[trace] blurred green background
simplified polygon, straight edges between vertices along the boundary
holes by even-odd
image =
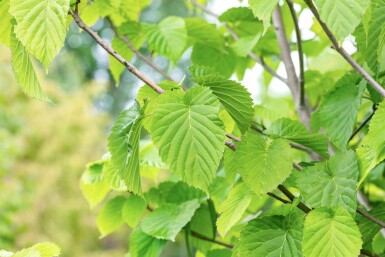
[[[25,96],[17,85],[12,72],[10,50],[0,44],[0,249],[15,251],[39,242],[50,241],[59,245],[63,251],[62,257],[75,256],[89,257],[124,256],[127,252],[128,248],[129,228],[123,229],[101,240],[96,225],[96,218],[99,208],[90,209],[79,188],[79,179],[88,162],[100,159],[107,150],[107,137],[111,126],[117,114],[128,106],[133,100],[138,88],[141,84],[128,73],[123,73],[121,85],[117,88],[108,70],[108,56],[84,33],[80,34],[78,29],[73,23],[68,33],[65,47],[50,67],[47,76],[42,69],[40,76],[43,86],[53,103],[40,102]],[[141,21],[156,22],[169,15],[187,16],[193,15],[182,0],[154,0],[151,5],[142,13]],[[105,40],[110,41],[114,33],[103,20],[99,20],[93,27]],[[156,81],[162,81],[161,77],[144,64],[134,58],[133,63]],[[177,245],[167,247],[162,256],[183,256],[186,251]],[[166,70],[170,63],[158,56],[155,61]],[[169,71],[180,79],[183,75],[181,68],[173,67]],[[188,62],[181,61],[181,67],[188,67]]]

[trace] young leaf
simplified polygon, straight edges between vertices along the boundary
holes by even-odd
[[[221,47],[223,48],[214,47],[202,43],[194,44],[191,56],[191,60],[194,65],[201,65],[210,67],[217,72],[227,78],[231,77],[231,76],[235,69],[237,60],[231,48]]]
[[[133,257],[159,257],[163,249],[167,242],[166,240],[157,239],[153,237],[148,235],[142,231],[143,230],[139,228],[135,230],[134,230],[130,237],[130,256]]]
[[[359,83],[360,79],[360,75],[353,73],[355,74],[348,74],[341,78],[336,84],[335,89],[334,89],[325,95],[318,110],[312,115],[311,125],[314,131],[318,131],[322,128],[324,128],[327,135],[336,147],[341,150],[346,150],[346,147],[353,130],[360,105],[363,92],[366,86],[365,82]]]
[[[238,251],[240,257],[259,257],[264,256],[279,257],[283,256],[288,257],[302,257],[302,236],[303,224],[302,215],[295,213],[293,213],[286,217],[282,216],[268,216],[260,218],[257,218],[249,222],[242,232],[240,238]]]
[[[264,23],[264,29],[265,33],[267,29],[270,25],[270,22],[272,14],[273,11],[278,4],[280,0],[248,0],[249,4],[255,16],[256,17]]]
[[[218,118],[219,106],[219,102],[208,88],[200,87],[194,87],[186,93],[178,91],[167,92],[156,98],[149,113],[152,117],[150,130],[153,141],[158,148],[161,157],[164,162],[169,165],[171,171],[179,176],[186,183],[206,191],[214,178],[224,150],[224,146],[225,134],[221,120]]]
[[[46,69],[63,46],[66,34],[66,24],[70,1],[71,0],[10,0],[10,7],[9,11],[16,20],[15,33],[17,37],[28,50],[30,52],[45,65]]]
[[[141,126],[144,113],[144,108],[141,108],[139,104],[136,101],[128,110],[124,111],[120,114],[111,130],[108,140],[108,147],[111,154],[111,160],[116,170],[121,176],[129,190],[138,195],[142,195],[141,182],[139,168],[139,146]]]
[[[252,121],[253,117],[252,99],[247,89],[240,84],[232,80],[228,80],[224,77],[220,75],[205,75],[207,76],[195,77],[191,80],[203,86],[208,87],[212,90],[213,94],[217,96],[219,100],[234,120],[242,133],[247,131]]]
[[[305,168],[301,173],[297,175],[297,185],[300,190],[304,200],[309,206],[314,208],[339,206],[343,207],[350,212],[351,215],[354,215],[357,207],[356,192],[356,186],[359,172],[355,153],[352,151],[338,153],[329,159],[328,161]]]
[[[358,215],[357,216],[357,221],[364,243],[371,243],[376,234],[383,228],[370,220],[362,216]],[[370,209],[369,214],[380,220],[385,221],[385,204],[382,203],[371,210]]]
[[[124,222],[122,212],[123,206],[126,200],[125,198],[121,196],[117,196],[107,202],[100,212],[97,219],[97,224],[102,237],[103,237],[113,232],[123,225]]]
[[[117,13],[126,19],[134,20],[138,20],[142,10],[147,6],[149,5],[150,1],[151,0],[107,0]]]
[[[123,206],[122,211],[123,219],[131,228],[135,228],[139,222],[143,215],[146,209],[147,205],[147,203],[141,198],[135,195],[130,195],[126,200]]]
[[[38,250],[31,247],[30,248],[24,249],[15,253],[15,254],[11,256],[13,257],[41,257],[40,252]]]
[[[365,12],[370,4],[370,0],[314,0],[318,8],[321,18],[335,35],[341,41],[354,31],[354,30],[359,24]]]
[[[238,149],[236,153],[237,162],[239,169],[239,171],[245,183],[257,194],[264,194],[274,189],[286,179],[290,174],[292,169],[293,151],[286,140],[280,139],[273,140],[268,138],[265,138],[259,135],[248,133],[242,139],[238,146]]]
[[[321,256],[336,257],[343,257],[358,256],[362,245],[362,241],[359,229],[349,213],[341,207],[328,208],[324,207],[325,208],[316,209],[310,212],[306,218],[303,235],[303,252],[306,257],[317,257]]]
[[[177,235],[185,225],[189,222],[200,205],[197,200],[191,200],[180,205],[170,204],[166,204],[152,212],[142,220],[141,225],[142,230],[147,234],[154,237],[158,239],[162,239],[174,241]]]
[[[0,43],[1,43],[9,47],[10,47],[10,38],[12,27],[12,22],[11,24],[12,16],[8,13],[9,7],[9,0],[3,0],[1,1],[0,2],[0,15],[1,19],[0,34]]]
[[[46,242],[44,243],[39,243],[34,245],[33,248],[39,251],[40,253],[40,257],[52,257],[57,256],[59,255],[61,251],[59,247],[52,243]]]
[[[385,114],[385,101],[383,101],[378,107],[372,119],[370,124],[368,133],[357,149],[357,155],[359,162],[360,173],[362,177],[359,184],[366,178],[368,174],[374,167],[385,159],[385,135],[383,130],[384,126]]]
[[[204,205],[202,204],[200,208],[196,211],[190,223],[190,230],[196,232],[205,236],[208,238],[214,238],[216,232],[215,221],[212,217],[208,205]],[[191,244],[201,252],[205,253],[213,247],[213,243],[191,236],[190,238]]]
[[[178,61],[185,49],[187,41],[187,32],[185,26],[184,19],[177,17],[168,17],[157,24],[144,24],[143,28],[145,36],[148,42],[149,48],[157,53],[166,57],[170,59],[171,61],[176,62]]]
[[[110,187],[109,182],[105,178],[103,173],[104,165],[104,161],[95,162],[88,165],[86,170],[83,174],[80,180],[80,186],[83,194],[90,206],[92,208],[102,201],[108,193],[110,191]]]
[[[265,133],[273,137],[277,137],[289,140],[299,144],[306,147],[323,156],[326,157],[328,156],[328,141],[326,137],[322,135],[318,134],[310,134],[302,123],[286,118],[282,118],[272,123]]]
[[[244,212],[248,207],[251,201],[252,193],[248,187],[244,183],[240,183],[233,188],[229,193],[227,198],[221,205],[219,209],[220,216],[217,221],[217,225],[219,234],[224,237],[231,228],[241,219],[244,214]]]
[[[48,99],[41,87],[40,83],[35,73],[35,67],[33,58],[25,48],[21,42],[17,39],[15,34],[12,31],[11,36],[12,65],[15,76],[18,83],[22,88],[25,93],[30,96],[40,100],[48,100]]]
[[[217,29],[215,24],[211,24],[206,21],[206,20],[199,18],[185,18],[185,21],[187,32],[188,37],[192,40],[194,44],[198,42],[206,44],[215,47],[219,47],[223,46],[224,42],[223,37]]]

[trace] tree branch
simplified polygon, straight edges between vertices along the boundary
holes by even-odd
[[[217,239],[210,238],[206,236],[201,234],[194,231],[191,231],[191,234],[192,236],[202,240],[214,243],[228,248],[232,249],[234,246],[230,244],[216,240]]]
[[[300,93],[299,91],[300,97],[300,106],[305,107],[305,91],[304,64],[304,55],[303,51],[302,42],[301,32],[299,26],[299,24],[295,9],[294,10],[294,5],[292,0],[286,0],[287,4],[288,4],[293,21],[295,27],[295,31],[298,50],[299,60],[300,72],[299,79],[300,89],[299,87]]]
[[[250,58],[261,65],[264,69],[274,77],[278,79],[284,83],[287,84],[287,79],[286,79],[278,74],[272,68],[267,65],[263,59],[255,55],[254,53],[250,52],[251,53],[248,53],[249,58]],[[215,13],[205,6],[200,4],[195,0],[190,0],[190,3],[194,5],[196,7],[201,10],[205,13],[218,19],[219,15]],[[228,23],[224,22],[222,23],[229,32],[233,38],[233,39],[237,41],[240,39],[239,38],[237,34],[231,27]]]
[[[153,82],[144,75],[139,71],[137,69],[134,65],[131,64],[120,55],[108,44],[94,31],[83,22],[78,13],[76,10],[78,9],[78,1],[76,5],[75,6],[75,11],[70,10],[70,15],[71,15],[78,26],[80,28],[87,32],[96,42],[112,56],[127,68],[127,70],[133,74],[139,79],[149,86],[155,91],[160,94],[161,94],[165,91],[157,85],[157,84]]]
[[[307,5],[329,38],[332,43],[334,49],[353,67],[382,97],[385,97],[385,89],[361,66],[346,52],[343,47],[339,45],[338,41],[334,35],[328,27],[322,20],[319,14],[317,9],[312,0],[304,0],[304,1]]]
[[[107,18],[108,22],[109,21],[111,29],[114,31],[116,37],[123,41],[132,52],[141,59],[147,64],[159,73],[165,78],[171,81],[174,81],[172,77],[170,75],[165,72],[158,66],[147,57],[140,52],[139,50],[134,47],[131,41],[128,36],[123,36],[119,34],[116,28],[110,19]]]
[[[286,37],[285,27],[283,23],[281,11],[278,4],[273,13],[273,21],[278,41],[281,52],[282,58],[288,78],[288,82],[287,84],[293,96],[296,106],[297,112],[301,121],[302,121],[309,131],[311,130],[310,123],[310,114],[305,105],[301,106],[300,86],[299,81],[296,73],[293,61],[291,55],[291,51],[290,46]]]

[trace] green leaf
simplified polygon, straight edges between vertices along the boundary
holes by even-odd
[[[249,0],[249,5],[252,10],[254,15],[260,20],[263,21],[264,25],[264,30],[266,33],[267,28],[270,26],[270,22],[273,11],[278,4],[280,0]]]
[[[236,57],[230,48],[226,48],[224,47],[219,49],[202,43],[198,43],[193,46],[193,48],[191,56],[191,60],[194,65],[202,65],[210,67],[214,70],[222,75],[227,78],[231,77],[232,73],[234,72],[236,65]]]
[[[311,211],[306,217],[303,235],[303,252],[306,257],[317,257],[321,256],[336,257],[351,257],[359,255],[362,244],[361,236],[358,228],[351,216],[346,210],[341,207],[327,208],[325,207]]]
[[[103,172],[104,165],[104,161],[101,161],[88,164],[86,170],[83,174],[80,180],[80,186],[83,194],[90,206],[92,208],[102,201],[108,193],[110,191],[110,187],[109,183],[105,178]]]
[[[362,177],[359,184],[366,178],[368,174],[374,167],[385,159],[385,135],[383,130],[384,126],[385,114],[385,101],[382,101],[379,105],[372,119],[369,126],[369,132],[361,143],[361,145],[357,149],[357,155],[359,162],[360,173]]]
[[[25,93],[30,96],[40,100],[49,100],[45,94],[35,73],[35,66],[33,58],[29,53],[20,41],[16,37],[15,33],[11,33],[11,41],[12,61],[12,65],[14,73],[16,77],[17,82],[22,88]]]
[[[351,215],[354,215],[357,207],[356,192],[356,188],[359,171],[355,154],[353,151],[349,151],[338,153],[334,156],[324,163],[320,163],[306,168],[300,173],[297,176],[297,185],[307,205],[314,208],[339,206],[343,207],[349,211]]]
[[[238,23],[240,21],[255,21],[255,18],[252,11],[249,8],[245,7],[233,7],[235,8],[230,8],[220,15],[218,19],[222,22]]]
[[[215,221],[212,217],[208,205],[202,205],[195,213],[190,223],[190,230],[196,232],[209,238],[214,238],[216,232]],[[200,251],[205,253],[213,247],[213,243],[191,236],[190,235],[190,240],[192,245]]]
[[[141,223],[141,228],[145,233],[158,239],[163,239],[168,240],[175,241],[175,238],[185,225],[189,222],[200,205],[197,200],[193,200],[184,203],[180,205],[170,204],[166,204],[157,209],[144,218]]]
[[[9,0],[3,0],[1,1],[0,2],[0,15],[1,19],[0,34],[0,43],[4,44],[6,46],[10,47],[10,37],[12,30],[12,22],[11,24],[12,16],[8,13],[9,7]]]
[[[143,28],[145,36],[148,42],[149,49],[155,51],[155,52],[168,58],[173,62],[177,62],[183,53],[187,42],[187,32],[185,26],[184,19],[177,17],[167,17],[158,24],[144,24]]]
[[[246,57],[251,52],[258,42],[261,37],[262,33],[256,33],[256,35],[245,37],[243,37],[236,41],[232,46],[232,48],[237,55],[241,57]]]
[[[206,256],[207,257],[231,257],[232,254],[230,250],[226,249],[216,249],[209,251]]]
[[[368,12],[368,19],[364,32],[363,30],[365,41],[364,41],[366,47],[358,49],[364,53],[365,59],[368,65],[372,70],[373,72],[377,72],[382,61],[382,51],[385,44],[385,37],[384,39],[385,32],[385,28],[383,25],[384,16],[385,12],[385,0],[371,0],[370,12]]]
[[[165,246],[167,242],[166,240],[161,240],[150,236],[145,233],[140,229],[135,229],[131,235],[130,240],[130,257],[159,257]]]
[[[113,232],[123,225],[124,222],[122,212],[123,207],[126,200],[123,196],[118,196],[108,201],[104,207],[100,211],[98,216],[97,221],[98,228],[101,234],[101,238]]]
[[[312,116],[311,123],[313,131],[318,131],[322,128],[324,129],[328,137],[338,149],[345,150],[350,137],[353,132],[353,130],[360,105],[363,92],[366,86],[365,82],[358,83],[361,81],[361,77],[357,73],[352,73],[344,76],[337,82],[335,88],[325,95],[324,96],[319,108]]]
[[[134,20],[138,20],[143,9],[148,6],[151,1],[149,0],[108,0],[110,5],[111,5],[118,14],[127,19]]]
[[[218,97],[218,99],[236,123],[241,132],[243,133],[247,131],[253,119],[253,102],[249,92],[248,93],[247,89],[240,84],[232,80],[228,80],[224,77],[219,75],[207,75],[202,77],[195,77],[191,80],[203,86],[208,87],[212,90],[214,95]]]
[[[306,147],[323,156],[328,158],[328,141],[326,137],[322,135],[318,134],[310,134],[306,128],[302,123],[286,118],[282,118],[272,123],[271,125],[265,133],[273,137],[277,137],[289,140]]]
[[[227,180],[230,184],[233,184],[236,178],[238,168],[236,164],[236,152],[235,152],[228,148],[226,148],[224,154],[224,168],[225,176]]]
[[[127,37],[134,48],[137,49],[141,47],[144,41],[144,37],[141,31],[141,27],[139,23],[131,21],[128,21],[123,24],[117,29],[119,34],[124,37]],[[128,61],[129,61],[133,58],[134,54],[126,44],[126,43],[119,39],[120,38],[115,37],[112,42],[113,49],[117,52]],[[114,80],[119,83],[121,73],[127,68],[110,55],[109,57],[110,63],[109,67],[113,76]]]
[[[239,144],[236,154],[239,171],[245,183],[257,194],[264,194],[273,190],[287,178],[290,174],[292,169],[293,151],[287,141],[282,139],[278,139],[274,140],[250,133],[249,133],[244,136]]]
[[[66,35],[66,24],[70,1],[71,0],[10,0],[10,7],[9,12],[13,15],[16,20],[15,33],[17,37],[28,50],[30,52],[45,65],[46,69],[63,46]]]
[[[221,205],[218,211],[221,214],[217,221],[217,225],[219,234],[224,238],[227,233],[242,217],[245,211],[248,207],[251,202],[252,193],[248,187],[244,183],[240,183],[233,188],[229,193],[227,198]]]
[[[264,256],[275,257],[279,257],[283,256],[288,257],[302,257],[301,244],[302,239],[303,221],[302,216],[295,213],[293,213],[286,217],[282,216],[268,216],[255,219],[249,222],[242,232],[240,237],[239,246],[239,257],[259,257]]]
[[[111,160],[116,170],[121,176],[129,190],[138,195],[142,195],[141,182],[139,168],[139,145],[141,128],[144,111],[136,101],[128,110],[124,111],[120,114],[111,130],[108,140],[108,147],[111,154]]]
[[[365,12],[370,4],[370,0],[314,0],[318,8],[321,18],[326,24],[338,39],[341,41],[351,34],[359,24]]]
[[[15,253],[15,254],[11,256],[13,257],[41,257],[40,252],[37,250],[31,247],[31,248],[24,249]]]
[[[370,220],[360,215],[357,215],[357,221],[364,243],[371,243],[376,234],[383,228],[379,225],[378,225]],[[382,203],[371,210],[370,209],[369,214],[380,220],[385,221],[385,204]]]
[[[198,42],[201,43],[209,45],[214,47],[218,47],[223,46],[224,42],[223,37],[217,29],[215,24],[211,24],[209,23],[205,20],[201,18],[185,18],[186,30],[187,28],[187,34],[190,39],[194,44]]]
[[[135,228],[139,222],[143,215],[146,209],[147,205],[147,203],[141,198],[135,195],[130,195],[126,200],[122,208],[122,211],[123,219],[131,228]]]
[[[186,93],[179,91],[167,92],[156,98],[148,114],[152,116],[150,131],[153,141],[159,150],[159,153],[163,161],[170,167],[171,171],[177,175],[188,184],[207,191],[216,174],[224,149],[225,134],[221,120],[218,117],[219,107],[219,102],[209,89],[204,87],[193,87]]]
[[[39,251],[41,257],[49,257],[58,256],[61,252],[60,248],[56,245],[52,243],[46,242],[44,243],[39,243],[34,245],[33,248]]]

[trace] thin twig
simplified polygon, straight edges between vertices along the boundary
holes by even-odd
[[[266,194],[268,195],[285,204],[287,204],[291,203],[291,202],[280,197],[273,193],[269,192]]]
[[[236,145],[231,141],[227,141],[226,140],[225,145],[233,151],[236,151],[237,149]]]
[[[214,243],[228,248],[232,249],[234,246],[230,244],[216,240],[217,239],[210,238],[206,236],[201,234],[194,231],[191,231],[191,234],[192,236],[202,240]]]
[[[131,64],[120,55],[108,44],[94,31],[83,22],[79,15],[76,11],[78,8],[76,4],[75,9],[75,11],[70,11],[70,15],[71,15],[78,26],[80,28],[87,32],[96,42],[112,56],[127,68],[127,70],[133,74],[142,81],[149,86],[155,91],[160,94],[161,94],[165,91],[155,83],[149,79],[138,70],[135,66]]]
[[[282,58],[288,78],[288,82],[287,84],[293,96],[297,111],[300,119],[304,124],[309,131],[311,130],[310,123],[310,114],[308,110],[304,105],[300,105],[300,86],[298,78],[291,55],[291,49],[286,36],[285,28],[283,23],[281,11],[278,4],[274,11],[273,16],[273,21],[278,41],[281,53]]]
[[[278,188],[281,192],[293,202],[295,198],[295,197],[287,188],[282,185],[279,185]],[[312,210],[302,202],[299,202],[297,206],[297,207],[303,211],[303,212],[308,213]]]
[[[171,81],[174,81],[172,77],[168,74],[165,72],[158,66],[147,57],[140,52],[139,50],[134,47],[131,41],[128,36],[123,36],[119,34],[116,28],[110,19],[107,18],[108,22],[109,21],[111,29],[114,31],[116,37],[123,41],[133,53],[141,59],[147,64],[167,79]]]
[[[328,27],[322,20],[318,12],[317,8],[314,4],[312,0],[304,0],[304,1],[307,5],[329,38],[333,45],[333,48],[352,66],[370,85],[383,97],[385,97],[385,90],[367,71],[361,66],[346,52],[342,46],[340,46],[337,39]]]
[[[275,77],[284,83],[287,84],[287,79],[281,76],[274,70],[266,64],[263,58],[257,57],[254,53],[250,52],[251,53],[248,53],[249,58],[250,58],[261,65],[264,69],[274,77]],[[219,15],[215,13],[205,6],[200,4],[195,0],[190,0],[190,3],[201,10],[205,13],[218,19]],[[239,37],[237,34],[231,27],[228,23],[224,22],[222,23],[229,32],[235,41],[239,41]]]
[[[350,142],[361,130],[361,129],[365,127],[367,123],[371,120],[375,113],[376,112],[374,112],[370,114],[361,124],[353,133],[349,139]]]
[[[301,32],[299,26],[299,24],[295,9],[294,10],[294,5],[292,0],[286,0],[288,4],[293,21],[295,27],[295,31],[298,50],[299,59],[300,73],[299,78],[300,90],[299,95],[300,93],[300,106],[305,107],[305,88],[304,67],[304,55],[303,51],[302,42]]]
[[[240,142],[241,140],[241,139],[233,135],[228,133],[229,134],[226,134],[227,137],[237,142]]]
[[[373,216],[367,212],[359,208],[357,208],[356,211],[358,213],[369,220],[375,223],[383,228],[385,228],[385,222]]]

